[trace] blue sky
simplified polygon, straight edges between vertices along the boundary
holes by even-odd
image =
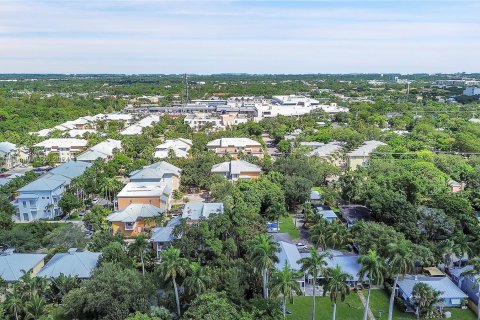
[[[228,72],[277,73],[430,72],[480,72],[480,1],[417,0],[337,1],[313,0],[309,1],[139,0],[0,0],[0,73],[196,73],[203,74]]]

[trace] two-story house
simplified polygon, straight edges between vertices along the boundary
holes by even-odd
[[[34,221],[41,219],[54,219],[62,214],[61,208],[57,205],[62,196],[66,186],[70,183],[72,179],[81,175],[91,164],[86,162],[76,161],[70,161],[59,166],[51,170],[47,173],[36,180],[17,190],[18,195],[12,203],[16,210],[16,219],[23,222]]]
[[[258,178],[261,172],[261,168],[259,166],[255,165],[243,160],[232,160],[234,161],[225,162],[214,165],[210,171],[214,174],[218,174],[224,176],[227,180],[232,181],[236,181],[240,179],[254,179]]]
[[[119,211],[127,207],[131,204],[149,204],[164,210],[168,210],[171,208],[173,196],[173,191],[170,184],[165,182],[130,182],[121,190],[117,196],[117,207]]]
[[[160,217],[163,214],[164,210],[149,204],[140,204],[132,203],[126,207],[107,216],[107,221],[110,223],[113,233],[119,232],[128,237],[136,236],[143,233],[146,229],[153,228],[157,225],[156,218]]]
[[[153,182],[164,183],[169,184],[172,189],[175,190],[179,189],[180,183],[181,169],[165,161],[161,161],[144,167],[143,169],[137,170],[130,173],[130,182],[137,182],[148,183]]]
[[[34,147],[39,148],[39,154],[42,156],[47,156],[51,153],[58,154],[58,162],[66,162],[75,159],[76,155],[80,153],[85,150],[88,143],[88,141],[83,139],[67,138],[56,138],[52,139],[49,139],[34,145]]]
[[[227,154],[231,156],[236,160],[240,154],[251,155],[262,159],[264,155],[262,147],[260,143],[254,140],[247,138],[221,138],[209,142],[207,145],[207,149],[214,151],[217,156],[223,156]]]

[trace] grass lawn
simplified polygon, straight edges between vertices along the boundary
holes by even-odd
[[[300,231],[295,227],[293,217],[290,215],[286,216],[284,216],[280,217],[279,221],[280,225],[280,232],[284,233],[288,233],[292,239],[296,239],[300,237]]]
[[[362,319],[363,313],[363,307],[357,294],[353,292],[346,298],[345,302],[339,302],[337,305],[337,320],[349,320]],[[287,307],[292,313],[291,315],[287,315],[287,319],[294,320],[303,320],[310,319],[311,315],[312,297],[296,297],[293,304],[288,304]],[[332,318],[333,307],[329,297],[316,297],[316,319],[321,320],[327,320]]]
[[[356,292],[351,292],[344,302],[337,303],[337,320],[361,320],[363,316],[363,306]],[[370,307],[376,319],[377,320],[388,319],[388,314],[389,296],[382,290],[372,290],[370,302]],[[310,319],[311,309],[312,297],[296,297],[293,304],[288,304],[287,307],[292,313],[286,317],[291,320],[299,320]],[[316,320],[327,320],[332,318],[332,305],[328,297],[316,297]],[[452,314],[451,320],[475,320],[476,318],[473,312],[470,309],[464,310],[457,308],[448,309]],[[416,319],[414,313],[406,313],[394,308],[394,314],[393,319],[398,320],[411,320]],[[365,290],[365,298],[367,293]]]

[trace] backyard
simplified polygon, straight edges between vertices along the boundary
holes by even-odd
[[[351,292],[344,302],[337,303],[337,320],[349,320],[362,319],[363,313],[363,306],[356,292]],[[388,310],[389,298],[383,290],[372,290],[370,304],[372,312],[376,319],[388,319]],[[288,309],[293,313],[286,317],[291,320],[298,320],[309,319],[311,313],[312,297],[296,297],[293,304],[288,304]],[[331,319],[333,308],[329,297],[316,297],[316,319],[320,320]],[[476,318],[472,311],[454,308],[449,310],[452,314],[451,320],[475,320]],[[407,320],[416,319],[415,315],[411,313],[405,313],[395,308],[393,320]]]
[[[286,215],[288,216],[284,216],[280,217],[279,221],[280,225],[280,232],[284,233],[288,233],[292,240],[293,239],[298,239],[300,236],[300,231],[295,227],[292,215]]]

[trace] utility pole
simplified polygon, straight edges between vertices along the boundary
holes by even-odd
[[[185,88],[184,97],[184,105],[187,105],[189,100],[188,85],[188,78],[186,72],[184,75],[184,90]]]

